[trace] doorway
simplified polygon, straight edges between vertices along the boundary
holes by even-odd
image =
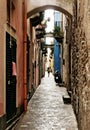
[[[13,118],[16,114],[16,39],[12,37],[9,33],[6,32],[6,109],[7,121]]]

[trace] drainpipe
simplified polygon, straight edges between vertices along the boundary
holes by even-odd
[[[32,56],[33,58],[32,49],[32,43],[33,45],[32,40],[33,34],[32,29],[32,25],[30,21],[30,92],[32,92],[32,86],[33,88],[32,83],[32,76],[33,78],[32,73],[32,68],[33,70],[32,65]]]
[[[23,53],[24,59],[23,63],[24,67],[24,73],[23,77],[24,87],[24,111],[27,111],[27,58],[26,54],[27,48],[27,34],[26,36],[27,32],[27,2],[26,1],[28,0],[23,0]]]

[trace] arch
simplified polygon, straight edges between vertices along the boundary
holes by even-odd
[[[45,5],[45,6],[38,7],[32,10],[27,13],[27,18],[28,18],[34,14],[41,11],[48,9],[53,9],[61,12],[69,16],[70,18],[72,16],[69,12],[62,8],[58,6],[49,5]]]

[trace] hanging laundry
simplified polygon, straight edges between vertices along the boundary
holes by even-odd
[[[16,70],[16,63],[14,62],[12,62],[12,76],[16,76],[17,75]]]

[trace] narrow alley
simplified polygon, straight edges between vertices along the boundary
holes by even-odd
[[[54,78],[51,72],[49,78],[46,71],[45,77],[42,79],[41,83],[34,94],[28,105],[28,109],[26,113],[25,113],[21,119],[17,124],[16,128],[13,130],[78,130],[77,125],[76,119],[72,108],[72,105],[68,104],[64,104],[63,101],[62,96],[67,94],[66,88],[64,87],[57,86],[55,82],[54,83]]]
[[[90,0],[35,0],[0,0],[0,130],[90,130]]]

